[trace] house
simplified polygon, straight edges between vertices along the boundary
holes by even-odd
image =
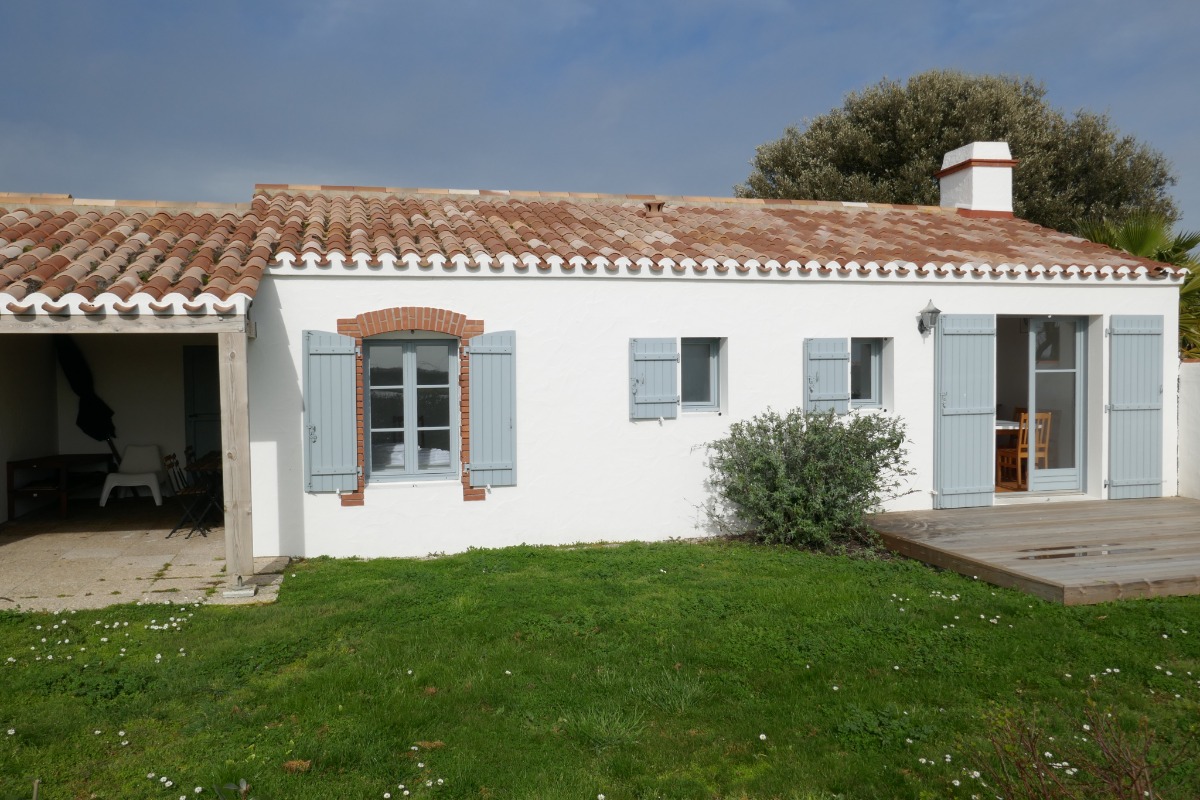
[[[230,573],[245,574],[252,554],[406,556],[499,545],[690,536],[706,530],[705,443],[723,435],[730,423],[774,406],[897,414],[909,425],[912,490],[890,509],[948,508],[1045,499],[1145,497],[1176,494],[1178,272],[1012,217],[1012,159],[1003,143],[974,143],[945,157],[940,208],[853,203],[259,184],[249,205],[191,206],[0,194],[0,459],[104,448],[70,430],[74,399],[55,372],[49,336],[70,333],[92,361],[125,441],[159,441],[177,451],[194,436],[185,407],[207,397],[207,420],[222,442]],[[1023,411],[1031,452],[998,476],[997,450],[1019,434]]]

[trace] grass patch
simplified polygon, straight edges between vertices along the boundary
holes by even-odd
[[[1086,708],[1104,708],[1133,729],[1145,717],[1164,751],[1181,746],[1200,709],[1199,597],[1066,608],[905,562],[834,558],[790,550],[717,542],[483,550],[432,560],[312,560],[289,569],[277,605],[228,607],[159,603],[53,615],[0,612],[0,798],[28,796],[34,777],[42,780],[41,798],[171,798],[246,778],[258,800],[394,796],[465,798],[879,798],[991,796],[982,785],[995,760],[989,725],[1008,709],[1036,715],[1040,732],[1080,748]],[[1200,797],[1200,771],[1185,759],[1163,779],[1164,797]]]

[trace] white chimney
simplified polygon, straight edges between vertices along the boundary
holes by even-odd
[[[945,154],[941,170],[936,175],[940,182],[941,207],[956,208],[962,215],[976,217],[1013,217],[1012,190],[1012,172],[1017,163],[1012,157],[1007,142],[975,142]]]

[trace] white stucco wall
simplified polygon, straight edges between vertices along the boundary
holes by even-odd
[[[1163,314],[1167,331],[1175,327],[1175,287],[1151,282],[945,279],[913,281],[856,278],[640,277],[463,274],[421,270],[420,274],[353,274],[353,269],[315,270],[306,275],[273,275],[263,282],[252,310],[258,333],[249,350],[255,554],[410,555],[460,551],[473,546],[679,537],[703,534],[704,443],[724,434],[730,422],[772,408],[783,410],[803,403],[803,340],[810,337],[882,337],[890,339],[890,409],[908,423],[914,492],[890,504],[895,510],[931,507],[934,373],[933,338],[917,333],[916,314],[931,299],[946,313],[1081,315],[1090,317],[1086,489],[1094,496],[1103,497],[1106,346],[1103,321],[1111,314]],[[301,332],[305,329],[336,331],[336,319],[397,306],[435,306],[483,320],[488,331],[513,330],[517,333],[518,486],[495,489],[484,502],[463,502],[459,481],[368,486],[364,507],[343,507],[336,496],[303,493]],[[728,401],[724,414],[682,414],[676,420],[632,422],[628,419],[628,339],[635,337],[725,337]],[[1164,494],[1175,494],[1177,485],[1174,447],[1164,459]],[[1164,419],[1166,443],[1176,439],[1175,397],[1167,393]],[[1171,386],[1178,367],[1172,350],[1163,362]]]
[[[1200,499],[1200,362],[1192,361],[1180,365],[1179,417],[1179,495]]]
[[[57,421],[55,411],[55,373],[57,369],[50,337],[43,335],[0,335],[0,463],[55,453],[57,434]],[[7,482],[5,473],[0,476],[0,523],[7,520]],[[16,514],[23,513],[23,501]]]

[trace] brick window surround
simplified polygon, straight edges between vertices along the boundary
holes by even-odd
[[[341,494],[342,506],[360,506],[365,504],[365,457],[363,339],[380,334],[395,332],[420,331],[446,334],[459,339],[460,441],[461,481],[464,501],[481,501],[486,499],[486,489],[471,487],[466,466],[470,461],[469,358],[466,352],[466,341],[485,332],[483,321],[469,319],[464,315],[449,310],[426,307],[397,307],[367,312],[352,318],[338,319],[336,332],[355,339],[359,354],[356,366],[356,416],[359,477],[356,491]]]

